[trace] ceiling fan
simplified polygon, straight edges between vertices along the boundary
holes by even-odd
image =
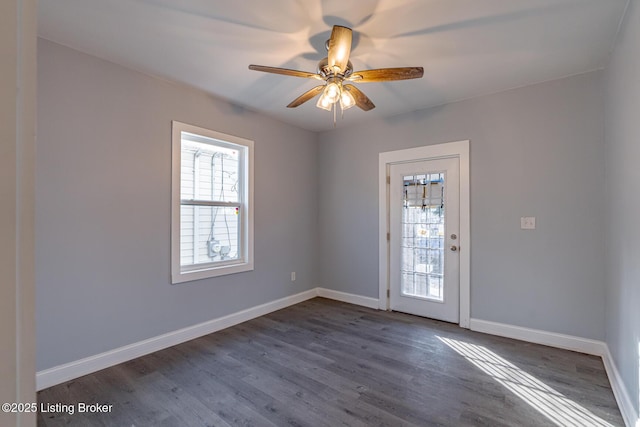
[[[287,105],[288,108],[295,108],[321,94],[315,106],[325,110],[334,112],[334,125],[335,121],[336,104],[340,106],[343,111],[356,105],[366,112],[376,107],[373,102],[361,91],[351,83],[383,82],[421,78],[423,74],[423,67],[415,67],[388,68],[357,71],[353,72],[353,67],[349,59],[352,43],[352,30],[347,27],[335,25],[332,30],[330,38],[326,43],[328,55],[318,63],[317,72],[313,73],[289,69],[256,65],[248,65],[251,70],[297,77],[310,78],[325,82],[307,91]]]

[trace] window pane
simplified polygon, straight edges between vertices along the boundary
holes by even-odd
[[[181,148],[181,200],[196,200],[238,202],[239,198],[239,177],[240,154],[238,150],[189,140],[183,138]]]
[[[240,219],[239,208],[230,207],[189,206],[181,205],[181,221],[180,254],[181,266],[186,266],[239,259],[239,229]]]

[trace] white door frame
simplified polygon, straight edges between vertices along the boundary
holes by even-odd
[[[460,250],[459,255],[460,267],[460,290],[459,325],[464,328],[470,328],[470,255],[471,251],[470,238],[470,198],[469,151],[469,140],[465,140],[401,150],[379,153],[379,310],[389,310],[389,242],[388,238],[389,228],[389,185],[387,177],[389,176],[389,168],[391,164],[430,160],[455,157],[459,158],[460,166],[460,223],[459,238]]]

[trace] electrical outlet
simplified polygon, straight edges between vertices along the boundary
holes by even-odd
[[[296,272],[291,272],[291,280],[293,283],[296,279]]]
[[[521,229],[526,230],[532,230],[536,228],[536,221],[535,217],[521,217]]]

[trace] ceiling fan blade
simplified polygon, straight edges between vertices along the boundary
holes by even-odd
[[[320,85],[311,89],[300,96],[290,103],[286,108],[294,108],[308,101],[316,96],[321,93],[325,87],[325,85]]]
[[[357,87],[353,85],[345,84],[347,85],[343,85],[343,89],[349,91],[354,98],[357,106],[363,110],[368,111],[376,107],[371,100],[361,91]]]
[[[352,44],[352,29],[345,27],[335,25],[332,30],[331,36],[329,40],[328,53],[328,66],[336,73],[343,73],[346,71]]]
[[[380,82],[401,80],[414,79],[423,77],[424,72],[422,67],[402,67],[400,68],[388,68],[368,70],[353,72],[346,80],[360,83],[371,82]]]
[[[247,67],[251,70],[259,71],[269,73],[278,74],[297,77],[308,78],[314,78],[320,80],[324,80],[320,75],[313,73],[295,70],[282,68],[273,67],[257,65],[252,64]]]

